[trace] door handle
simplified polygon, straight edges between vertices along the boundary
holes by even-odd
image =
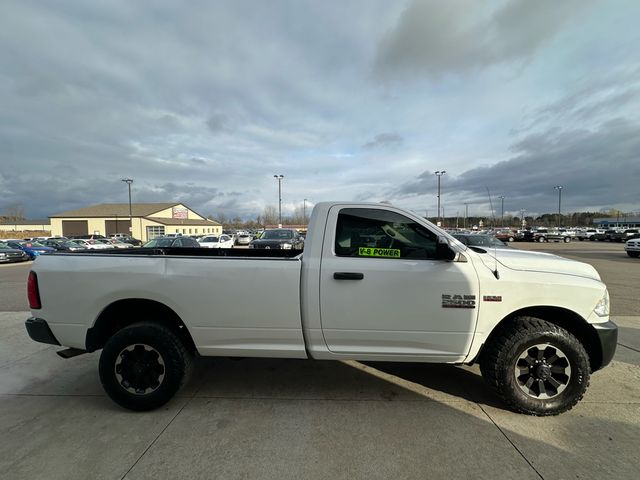
[[[363,273],[349,272],[335,272],[333,276],[334,279],[339,280],[361,280],[365,277]]]

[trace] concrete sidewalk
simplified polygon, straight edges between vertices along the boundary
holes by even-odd
[[[587,397],[572,411],[557,417],[537,418],[511,413],[487,390],[476,368],[436,365],[246,359],[200,359],[193,379],[181,395],[161,410],[147,413],[133,413],[116,407],[102,392],[97,373],[97,353],[62,361],[55,353],[56,349],[28,340],[23,324],[29,313],[0,313],[0,476],[4,479],[133,479],[146,478],[297,479],[504,478],[617,478],[637,478],[640,466],[640,317],[615,317],[621,329],[618,349],[613,365],[593,375]]]

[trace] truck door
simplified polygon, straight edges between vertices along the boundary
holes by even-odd
[[[472,263],[436,259],[437,233],[418,220],[390,207],[348,208],[340,205],[330,208],[324,239],[320,272],[320,309],[322,330],[328,349],[337,354],[355,354],[377,356],[429,357],[436,361],[459,361],[468,353],[475,327],[479,294],[478,278]]]

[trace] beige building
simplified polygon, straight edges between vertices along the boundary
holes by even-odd
[[[78,235],[98,234],[107,236],[118,233],[129,233],[135,238],[146,241],[156,237],[171,234],[193,235],[212,234],[222,234],[222,227],[219,223],[207,219],[181,203],[135,203],[131,205],[131,222],[129,216],[129,203],[122,204],[102,204],[56,214],[51,216],[51,234],[67,236]]]
[[[7,232],[13,231],[18,232],[30,231],[33,232],[41,232],[45,233],[49,232],[51,227],[49,219],[44,219],[40,220],[18,220],[12,221],[6,220],[0,221],[0,231]]]

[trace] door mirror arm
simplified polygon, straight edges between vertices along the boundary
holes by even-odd
[[[447,238],[443,236],[438,236],[436,247],[436,259],[441,260],[446,260],[450,261],[454,260],[456,256],[456,252],[452,249]]]

